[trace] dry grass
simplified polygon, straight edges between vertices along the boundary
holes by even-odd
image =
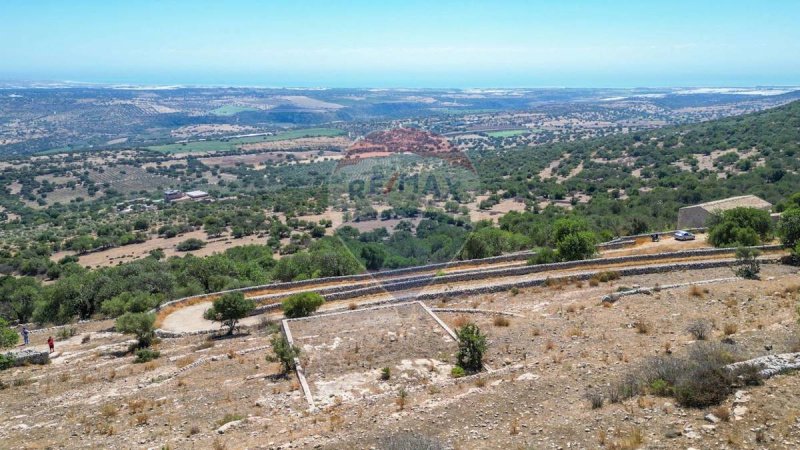
[[[454,327],[459,328],[463,327],[464,326],[469,323],[470,323],[469,319],[465,316],[464,315],[460,315],[456,317],[455,317],[453,321],[453,323]]]
[[[496,316],[493,321],[493,325],[497,327],[508,327],[510,324],[510,320],[507,318],[503,316]]]
[[[733,334],[737,333],[738,329],[737,325],[732,323],[728,323],[724,325],[723,330],[724,334],[727,336],[733,335]]]
[[[691,286],[689,290],[689,294],[691,297],[702,298],[705,296],[704,291],[698,286],[694,285],[692,286]]]
[[[187,366],[195,362],[196,358],[193,356],[186,356],[182,358],[181,358],[176,361],[176,365],[178,368],[182,368]]]
[[[621,434],[619,438],[610,443],[607,447],[612,450],[633,450],[641,447],[644,443],[644,435],[640,428],[634,428],[623,435]]]
[[[102,406],[100,412],[101,415],[106,418],[109,419],[117,416],[118,412],[117,406],[111,403],[107,403]]]
[[[638,319],[640,320],[637,320],[633,323],[633,327],[636,329],[639,334],[649,334],[652,328],[652,327],[649,322],[645,321],[646,320]]]
[[[566,311],[568,313],[575,313],[576,311],[576,306],[573,304],[571,304],[567,306]]]
[[[730,411],[727,407],[723,406],[719,406],[712,409],[711,413],[723,421],[726,422],[730,421]]]
[[[552,340],[548,340],[545,344],[545,351],[549,351],[554,349],[555,348],[555,344]]]
[[[583,337],[584,335],[584,331],[581,327],[577,326],[572,326],[567,332],[567,336],[570,337]]]
[[[515,436],[515,435],[519,434],[519,428],[518,419],[514,418],[516,419],[513,419],[510,425],[510,435]]]

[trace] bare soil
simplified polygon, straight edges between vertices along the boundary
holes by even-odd
[[[443,376],[421,377],[421,369],[438,357],[446,364],[453,349],[421,316],[365,312],[298,327],[295,333],[303,339],[310,376],[316,381],[344,380],[342,384],[319,385],[315,395],[335,399],[316,411],[309,411],[295,377],[280,378],[278,364],[267,361],[271,328],[250,328],[249,334],[209,341],[202,335],[160,341],[161,357],[151,363],[133,364],[133,356],[118,356],[114,348],[125,348],[130,338],[106,330],[110,322],[77,325],[78,336],[56,344],[57,352],[50,365],[20,367],[0,372],[0,442],[4,448],[242,448],[382,448],[381,439],[411,431],[456,449],[525,448],[793,449],[800,447],[800,378],[794,374],[780,375],[760,386],[744,388],[749,399],[736,405],[740,414],[713,425],[702,418],[712,409],[681,408],[673,399],[646,395],[592,410],[585,393],[603,389],[651,356],[670,352],[680,356],[694,341],[685,328],[691,320],[706,319],[712,326],[711,340],[732,339],[741,358],[796,350],[799,273],[797,267],[763,265],[760,281],[738,280],[624,297],[608,308],[599,301],[603,294],[633,285],[650,286],[730,277],[730,270],[723,268],[621,278],[609,284],[571,283],[484,295],[462,296],[427,303],[434,306],[496,310],[518,313],[506,326],[483,314],[436,313],[453,326],[472,319],[488,336],[486,362],[494,371],[460,379]],[[378,392],[369,387],[348,396],[345,388],[369,375],[368,384],[375,383],[371,369],[390,365],[406,393],[403,397],[394,386]],[[632,327],[638,320],[650,324],[645,334]],[[732,412],[734,398],[727,399],[719,410]],[[222,433],[217,431],[223,422],[240,419]],[[41,346],[47,335],[34,334],[34,345]],[[447,375],[446,366],[434,365],[440,374]],[[390,344],[389,332],[397,333],[397,341]]]

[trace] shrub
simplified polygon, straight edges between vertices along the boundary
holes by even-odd
[[[457,366],[454,366],[451,370],[451,375],[453,378],[457,378],[464,377],[466,374],[465,370],[461,367]]]
[[[800,242],[800,208],[793,208],[782,213],[777,227],[778,229],[778,233],[784,246],[791,249],[795,248]]]
[[[620,274],[615,271],[604,271],[598,273],[594,275],[592,279],[595,279],[600,282],[609,282],[620,278]]]
[[[236,413],[226,413],[223,417],[223,418],[216,422],[219,427],[228,423],[244,419],[245,418],[243,415]]]
[[[293,318],[306,317],[315,311],[324,304],[325,300],[320,294],[312,292],[304,292],[291,295],[284,300],[282,304],[284,315],[288,318]]]
[[[696,320],[687,325],[686,331],[690,334],[697,340],[706,340],[710,333],[710,326],[706,321],[702,320]]]
[[[245,298],[243,292],[230,292],[224,294],[213,302],[212,307],[204,312],[204,316],[207,320],[211,320],[221,322],[228,327],[227,335],[232,335],[236,325],[239,320],[247,316],[255,307],[255,303],[251,300]]]
[[[145,348],[151,345],[154,335],[154,329],[155,315],[151,313],[132,313],[128,312],[117,318],[115,324],[115,329],[119,332],[126,334],[132,334],[136,336],[138,340],[138,348]]]
[[[389,380],[391,377],[391,370],[389,367],[385,367],[381,369],[380,380],[385,381]]]
[[[4,354],[0,353],[0,370],[5,370],[15,366],[16,360],[15,356],[12,354]]]
[[[558,262],[559,256],[554,250],[548,247],[544,247],[536,250],[533,256],[527,260],[527,264],[530,265],[548,264]]]
[[[736,262],[734,268],[734,273],[741,278],[755,280],[759,279],[760,263],[757,258],[761,254],[758,250],[740,247],[736,251]]]
[[[206,244],[204,241],[196,238],[191,238],[181,242],[177,244],[176,249],[178,251],[184,252],[198,250],[204,247]]]
[[[136,351],[136,357],[133,363],[145,363],[151,361],[160,357],[160,352],[146,348],[143,348]]]
[[[735,360],[730,348],[722,344],[696,343],[689,351],[685,358],[677,358],[666,356],[660,356],[648,359],[639,369],[626,375],[613,385],[609,393],[610,401],[615,402],[648,391],[656,395],[673,396],[681,406],[694,407],[704,407],[718,404],[726,398],[732,390],[736,374],[724,367]]]
[[[284,375],[295,369],[295,358],[297,358],[300,353],[300,348],[289,344],[288,340],[281,334],[276,334],[272,339],[271,343],[273,352],[275,355],[275,359],[281,363],[282,371]]]
[[[586,259],[594,255],[596,251],[595,245],[597,240],[594,233],[586,231],[570,234],[557,242],[557,251],[560,259],[570,261]]]
[[[472,323],[469,323],[458,329],[457,333],[459,349],[456,357],[458,366],[469,372],[476,372],[481,370],[483,366],[483,355],[486,349],[486,337],[481,332],[478,326]]]
[[[668,382],[660,378],[659,379],[653,380],[650,384],[649,388],[653,395],[662,396],[667,396],[671,395],[672,391],[670,386]]]
[[[734,334],[738,331],[738,327],[737,325],[732,323],[729,323],[724,325],[723,330],[724,334],[727,336]]]
[[[19,340],[19,334],[14,330],[9,327],[7,322],[0,316],[0,348],[4,348],[11,347],[17,344]]]
[[[597,392],[589,392],[586,396],[590,403],[592,409],[598,409],[602,407],[604,403],[604,397],[601,393]]]
[[[771,238],[772,224],[770,216],[767,211],[751,208],[740,207],[731,209],[715,215],[710,219],[708,240],[713,246],[718,247],[751,246],[756,245]]]
[[[56,337],[59,341],[68,339],[76,335],[77,331],[75,327],[67,326],[68,327],[63,327],[56,332]]]

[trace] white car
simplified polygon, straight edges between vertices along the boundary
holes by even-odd
[[[680,241],[694,240],[695,239],[695,235],[687,231],[681,230],[674,232],[674,239]]]

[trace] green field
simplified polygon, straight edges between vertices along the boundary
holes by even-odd
[[[528,134],[532,131],[528,129],[518,129],[514,130],[493,131],[485,133],[490,137],[497,138],[511,137]]]
[[[209,111],[210,114],[218,116],[232,116],[238,113],[248,111],[256,111],[256,109],[248,107],[237,106],[233,105],[225,105],[220,107],[213,110]]]
[[[236,150],[240,145],[252,143],[277,141],[288,140],[310,137],[323,137],[344,135],[345,131],[333,128],[311,128],[286,131],[272,136],[257,136],[229,139],[223,139],[182,143],[169,144],[147,147],[148,150],[164,153],[207,152],[231,151]]]

